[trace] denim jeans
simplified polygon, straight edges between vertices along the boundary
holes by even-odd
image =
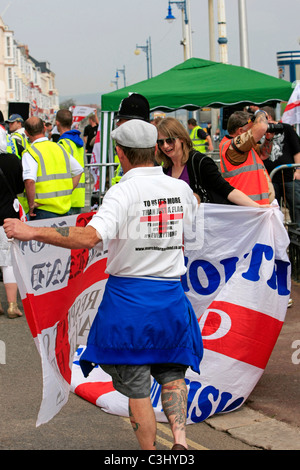
[[[283,201],[285,196],[286,200],[292,222],[296,223],[300,228],[300,180],[295,180],[290,182],[285,182],[283,188],[283,183],[273,183],[275,191],[276,199],[280,205],[282,197]]]
[[[30,218],[31,221],[36,220],[40,220],[50,218],[61,217],[69,215],[69,211],[65,214],[59,214],[44,210],[36,208],[33,212],[37,215],[34,217],[30,217]],[[29,218],[27,215],[28,219],[30,219]]]

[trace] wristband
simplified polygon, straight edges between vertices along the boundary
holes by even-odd
[[[260,110],[255,111],[254,116],[255,116],[259,113],[261,112],[265,114],[267,118],[267,116],[268,116],[266,112],[267,111],[262,110],[258,109]]]

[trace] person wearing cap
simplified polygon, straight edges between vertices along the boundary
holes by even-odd
[[[150,116],[150,109],[148,101],[144,96],[136,93],[131,93],[130,95],[122,100],[120,104],[119,109],[115,117],[117,127],[121,125],[129,120],[134,119],[140,119],[146,122],[149,122]],[[114,176],[111,180],[111,184],[113,185],[119,182],[123,175],[123,170],[121,165],[119,161],[118,155],[115,155],[115,163],[119,163]]]
[[[25,133],[24,125],[24,121],[22,117],[18,114],[12,114],[7,120],[9,128],[9,131],[12,138],[13,139],[26,150],[28,146],[28,141],[27,137]],[[18,154],[19,158],[21,157]]]
[[[0,111],[0,126],[6,133],[7,147],[6,151],[10,154],[14,154],[18,156],[19,159],[21,159],[22,153],[24,150],[23,146],[20,145],[16,140],[12,139],[11,135],[7,133],[6,126],[4,121],[4,117],[2,111]]]
[[[185,225],[193,223],[198,204],[189,186],[183,181],[167,177],[160,166],[154,166],[157,135],[156,127],[144,121],[133,119],[116,128],[112,134],[125,175],[118,185],[112,186],[105,195],[101,206],[86,227],[49,228],[32,226],[10,219],[4,220],[4,227],[7,237],[25,241],[33,240],[71,249],[93,248],[100,242],[108,252],[106,271],[109,275],[102,300],[90,331],[86,348],[79,363],[86,378],[97,364],[111,375],[115,389],[129,398],[129,414],[131,423],[141,448],[145,450],[156,449],[156,419],[150,399],[151,375],[162,385],[162,406],[170,424],[174,439],[173,450],[187,450],[185,426],[187,413],[187,388],[184,378],[188,365],[198,374],[203,351],[200,329],[193,309],[182,288],[181,277],[186,271],[182,246]]]

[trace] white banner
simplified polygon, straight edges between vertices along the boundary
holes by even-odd
[[[77,123],[79,122],[91,114],[94,114],[96,110],[96,108],[89,107],[85,106],[73,106],[71,109],[73,117],[73,123]]]
[[[188,423],[203,421],[214,413],[231,411],[241,406],[252,391],[264,370],[280,332],[285,316],[290,293],[290,265],[287,255],[289,240],[283,225],[282,214],[278,208],[263,209],[207,204],[202,204],[198,212],[197,225],[185,234],[185,259],[188,273],[182,278],[183,286],[197,314],[204,344],[204,356],[200,365],[201,375],[188,370],[186,377],[189,392],[188,399]],[[13,242],[14,265],[27,319],[42,359],[43,371],[43,399],[37,425],[49,421],[67,401],[70,385],[72,391],[110,413],[128,416],[127,399],[113,389],[111,378],[97,366],[85,380],[77,362],[86,342],[88,332],[101,300],[107,277],[105,273],[105,254],[97,250],[66,250],[34,242]],[[92,214],[44,220],[42,225],[85,225]],[[165,421],[160,400],[160,386],[153,380],[151,392],[152,403],[158,421]]]

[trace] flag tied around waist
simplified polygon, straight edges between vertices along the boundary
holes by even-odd
[[[213,204],[201,204],[198,210],[197,223],[185,233],[185,261],[188,272],[182,278],[183,287],[195,310],[203,338],[204,352],[199,375],[188,369],[186,376],[188,391],[188,424],[201,421],[216,413],[231,411],[241,406],[250,394],[263,373],[284,322],[290,291],[290,265],[287,255],[288,237],[279,208],[260,209]],[[62,407],[67,401],[70,390],[109,413],[128,416],[128,399],[113,389],[111,379],[98,365],[87,378],[83,377],[79,364],[79,358],[85,346],[89,330],[102,298],[108,276],[105,272],[107,255],[97,247],[91,250],[69,250],[35,242],[20,242],[14,241],[12,245],[13,263],[28,324],[41,357],[43,376],[43,397],[36,425],[48,422]],[[43,220],[43,226],[85,226],[94,213]],[[152,379],[151,398],[157,421],[166,421],[161,405],[159,385]],[[116,313],[122,322],[122,311]],[[29,224],[39,225],[38,221]]]

